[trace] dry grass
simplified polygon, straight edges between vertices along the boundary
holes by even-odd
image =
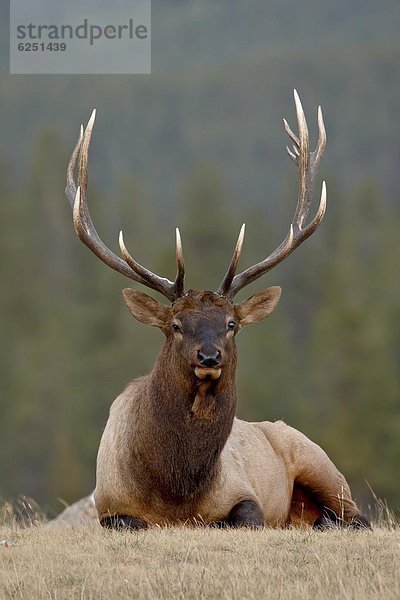
[[[137,534],[108,531],[89,526],[81,529],[50,528],[42,524],[25,528],[14,525],[0,527],[0,540],[7,539],[16,544],[10,548],[0,547],[0,599],[82,599],[111,600],[123,598],[158,599],[220,599],[308,599],[367,598],[400,599],[400,528],[378,527],[374,532],[337,530],[322,533],[309,530],[221,530],[201,528],[193,530],[183,528],[155,529]]]

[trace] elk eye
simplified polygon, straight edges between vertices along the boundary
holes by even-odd
[[[227,328],[228,326],[228,330],[234,330],[236,327],[236,322],[234,320],[230,320],[228,323]]]
[[[177,333],[182,333],[182,329],[181,328],[178,324],[174,323],[172,325],[172,330]]]

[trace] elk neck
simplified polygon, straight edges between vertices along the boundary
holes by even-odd
[[[147,471],[154,489],[159,489],[163,499],[173,504],[196,503],[211,485],[219,467],[219,457],[232,428],[236,405],[235,371],[236,367],[236,349],[229,365],[225,365],[219,380],[199,382],[194,373],[171,348],[167,339],[150,374],[146,388],[147,439],[143,440],[148,446],[147,451],[141,456],[149,456]],[[154,443],[159,451],[154,452]]]

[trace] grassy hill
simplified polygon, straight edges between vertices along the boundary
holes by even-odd
[[[127,598],[142,600],[180,598],[190,599],[243,598],[248,600],[294,598],[300,599],[323,598],[334,600],[338,598],[394,600],[400,596],[400,573],[398,566],[399,529],[380,528],[373,532],[336,531],[321,533],[310,530],[264,530],[258,531],[222,530],[157,529],[138,534],[111,532],[95,528],[58,530],[39,526],[26,529],[0,529],[0,537],[12,541],[14,545],[8,549],[0,547],[0,593],[3,598],[36,599],[102,599],[113,600]]]

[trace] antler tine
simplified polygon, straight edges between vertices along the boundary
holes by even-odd
[[[96,110],[94,109],[84,132],[81,124],[79,150],[78,181],[79,199],[78,206],[80,210],[75,210],[76,200],[76,196],[73,208],[75,230],[82,241],[86,243],[84,239],[88,236],[92,236],[98,243],[102,244],[99,236],[93,224],[89,211],[87,201],[88,169],[88,156],[91,137],[96,115]],[[74,164],[69,173],[69,177],[73,178],[75,166]],[[108,250],[104,244],[103,250]]]
[[[122,231],[120,231],[119,238],[119,244],[121,252],[127,264],[146,281],[148,285],[152,284],[150,287],[159,291],[165,295],[168,293],[168,297],[172,302],[184,294],[184,282],[185,268],[181,241],[179,229],[177,227],[176,232],[176,257],[178,270],[175,282],[172,282],[165,278],[161,278],[144,267],[133,258],[127,249],[124,240]]]
[[[72,209],[74,208],[75,198],[76,198],[77,188],[74,177],[74,173],[77,161],[80,151],[82,143],[84,132],[83,125],[81,125],[79,137],[70,158],[67,169],[67,184],[65,190],[66,195],[70,203]]]
[[[288,135],[294,143],[296,147],[298,147],[300,143],[299,139],[294,133],[291,129],[286,119],[284,118],[283,117],[283,121],[285,129]]]
[[[234,276],[229,285],[223,285],[228,274],[225,277],[219,289],[223,289],[223,294],[231,300],[239,290],[260,277],[282,261],[291,253],[316,230],[323,218],[326,208],[326,185],[323,181],[319,207],[315,216],[307,226],[303,227],[308,214],[311,202],[313,185],[316,173],[326,145],[326,135],[321,108],[318,108],[318,128],[319,132],[317,148],[314,152],[310,152],[309,145],[309,136],[307,124],[301,102],[296,90],[294,90],[294,96],[299,133],[297,137],[284,118],[284,128],[293,143],[293,151],[287,147],[287,151],[290,157],[299,169],[299,186],[297,203],[295,213],[287,236],[274,252],[269,255],[266,259],[248,268],[241,273]]]
[[[179,228],[176,228],[176,253],[177,273],[174,285],[175,287],[175,292],[177,297],[180,297],[184,295],[184,288],[185,266],[183,252],[181,237],[180,233]]]
[[[300,176],[298,196],[298,201],[293,221],[294,230],[301,229],[302,224],[307,215],[311,198],[308,192],[310,172],[309,167],[310,158],[309,145],[309,134],[304,112],[302,106],[298,93],[294,89],[294,96],[299,133],[299,144],[295,144],[299,150],[299,155],[295,162],[299,166]]]
[[[222,296],[226,296],[229,290],[235,275],[240,260],[243,244],[245,232],[245,224],[243,224],[240,231],[233,255],[232,256],[230,264],[226,273],[216,293]]]
[[[96,114],[94,109],[85,131],[81,128],[80,135],[69,162],[67,173],[67,179],[66,194],[73,208],[73,216],[75,229],[82,242],[99,258],[110,267],[131,279],[158,291],[173,302],[183,293],[183,279],[181,269],[178,284],[160,277],[143,267],[130,256],[123,243],[123,238],[121,232],[122,245],[125,250],[125,261],[112,252],[101,240],[94,226],[89,212],[87,200],[88,168],[88,157],[90,142]],[[78,159],[79,155],[78,187],[74,178],[74,173]]]
[[[318,106],[318,128],[319,132],[318,141],[317,147],[313,154],[315,155],[314,162],[314,169],[316,170],[318,167],[326,146],[326,132],[323,117],[321,106]]]

